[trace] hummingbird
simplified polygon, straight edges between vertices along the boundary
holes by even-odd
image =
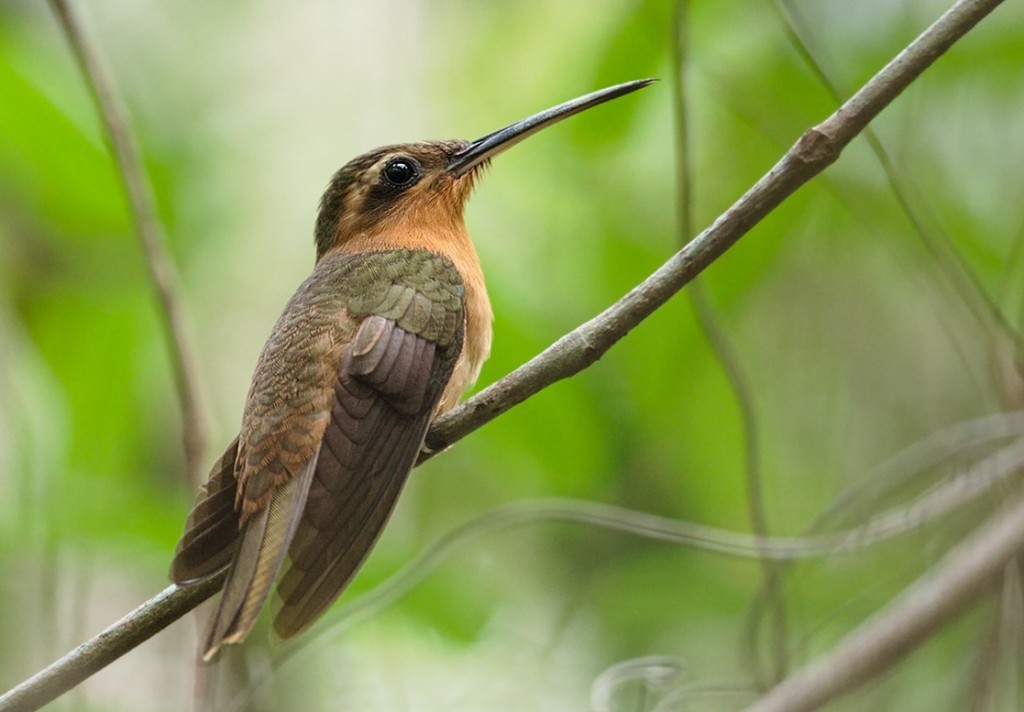
[[[212,469],[207,482],[200,488],[171,566],[171,580],[184,587],[228,568],[224,589],[203,643],[203,660],[211,661],[223,645],[241,642],[248,635],[276,580],[278,597],[273,626],[280,638],[295,636],[322,615],[355,575],[383,529],[421,449],[431,420],[453,407],[477,377],[491,347],[493,317],[480,264],[463,219],[464,206],[481,171],[493,157],[531,135],[570,116],[646,86],[654,80],[636,80],[583,95],[471,141],[453,140],[387,145],[356,157],[334,174],[320,202],[315,228],[316,262],[313,271],[287,303],[260,354],[244,408],[240,432]]]

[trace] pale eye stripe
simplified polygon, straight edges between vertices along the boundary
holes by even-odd
[[[388,153],[358,175],[358,180],[353,181],[348,187],[343,198],[345,205],[353,205],[353,200],[361,201],[369,189],[376,183],[379,176],[385,165],[391,160],[397,156],[404,155],[400,152]]]

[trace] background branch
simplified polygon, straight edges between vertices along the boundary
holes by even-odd
[[[449,531],[385,582],[330,614],[326,622],[335,637],[376,615],[407,593],[443,560],[468,543],[491,531],[546,522],[568,522],[600,527],[671,544],[724,555],[762,561],[787,562],[858,551],[912,531],[976,499],[1022,467],[1024,444],[1012,444],[944,487],[896,512],[883,513],[856,528],[821,536],[787,538],[745,534],[588,501],[553,499],[516,503],[489,512]],[[226,574],[222,573],[191,587],[171,586],[115,624],[0,698],[0,712],[36,709],[62,694],[184,615],[219,590]],[[291,644],[278,665],[299,652],[308,652],[308,646]]]
[[[292,640],[274,660],[274,672],[237,695],[230,710],[249,709],[262,687],[294,665],[306,660],[326,643],[348,634],[356,626],[375,617],[404,596],[455,553],[484,536],[505,529],[554,522],[593,526],[695,550],[762,562],[769,561],[776,565],[840,554],[856,553],[922,528],[990,493],[1024,466],[1024,442],[1018,441],[1003,448],[946,484],[893,511],[882,512],[858,526],[824,535],[796,537],[770,537],[736,532],[591,501],[566,499],[547,499],[514,503],[488,512],[448,531],[380,585],[331,611],[321,625],[330,635],[315,637],[309,642]],[[133,615],[144,617],[148,608],[166,607],[180,617],[189,611],[179,602],[171,587],[164,598],[158,598],[143,605]]]
[[[386,582],[341,608],[328,622],[340,632],[380,612],[419,582],[433,567],[459,547],[485,533],[509,527],[550,521],[572,522],[611,529],[659,541],[742,558],[788,562],[836,553],[857,551],[911,531],[973,500],[1022,468],[1024,445],[1017,443],[1008,446],[944,487],[896,512],[884,513],[851,530],[814,537],[785,538],[740,534],[711,527],[591,502],[558,499],[514,504],[490,512],[448,532]],[[226,574],[222,573],[191,587],[171,586],[115,624],[0,698],[0,712],[34,710],[59,696],[184,615],[220,589]]]
[[[971,314],[986,331],[1019,346],[1020,335],[1007,320],[1001,309],[965,260],[957,253],[952,241],[921,201],[914,202],[911,197],[907,179],[900,176],[896,165],[880,137],[871,127],[866,127],[863,136],[883,171],[892,194],[911,227],[951,288],[959,295]],[[811,36],[800,13],[791,0],[771,0],[771,5],[782,23],[790,42],[819,83],[837,105],[842,102],[840,92],[805,38]]]
[[[801,712],[813,710],[879,674],[912,650],[977,599],[988,587],[991,579],[1014,557],[1024,551],[1024,500],[1019,499],[1009,509],[991,518],[966,541],[947,555],[940,564],[922,578],[886,610],[877,614],[839,643],[834,650],[790,676],[749,708],[746,712]]]
[[[207,436],[206,417],[199,383],[197,361],[186,323],[185,311],[180,296],[179,281],[173,260],[166,246],[166,236],[157,215],[152,189],[148,181],[136,143],[128,124],[127,114],[105,62],[70,0],[49,0],[85,78],[106,132],[106,138],[114,156],[129,204],[135,231],[141,245],[148,273],[159,302],[162,321],[170,352],[178,399],[181,405],[182,433],[187,474],[191,485],[199,486],[205,468],[204,459]]]
[[[714,261],[793,192],[836,160],[842,150],[873,118],[957,40],[1000,4],[1000,0],[960,0],[825,121],[804,133],[780,161],[717,220],[643,282],[601,314],[568,334],[536,357],[435,422],[426,441],[435,454],[559,379],[564,379],[586,368]],[[216,591],[222,582],[217,578],[183,589],[169,588],[142,608],[0,698],[0,712],[33,709],[55,698],[170,623]]]

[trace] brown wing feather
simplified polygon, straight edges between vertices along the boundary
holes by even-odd
[[[234,506],[237,485],[234,472],[238,443],[237,437],[230,445],[212,469],[208,481],[200,489],[196,497],[194,506],[188,518],[183,536],[179,542],[171,568],[171,578],[176,584],[183,585],[196,581],[220,570],[229,563],[234,553],[239,534],[238,519]]]
[[[373,315],[365,320],[354,341],[351,353],[343,360],[335,390],[335,401],[301,522],[289,550],[290,567],[278,585],[279,605],[274,624],[279,636],[290,637],[306,627],[333,602],[363,562],[386,523],[422,443],[429,421],[453,366],[453,359],[440,357],[434,344],[399,327],[394,321]]]
[[[245,637],[251,628],[274,583],[303,510],[316,462],[315,454],[303,473],[277,487],[268,505],[251,516],[245,524],[240,544],[237,548],[218,608],[209,624],[203,659],[209,661],[216,655],[222,644],[237,642]]]
[[[285,603],[277,626],[286,636],[305,626],[336,597],[367,554],[390,513],[461,350],[465,322],[463,314],[464,286],[449,258],[424,251],[398,250],[324,257],[285,307],[257,363],[239,436],[218,463],[196,502],[172,567],[172,576],[179,584],[194,581],[231,564],[225,590],[208,631],[206,658],[211,657],[222,643],[240,641],[250,629],[287,552],[297,562],[281,582]]]

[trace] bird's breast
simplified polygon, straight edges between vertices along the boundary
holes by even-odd
[[[462,274],[466,288],[466,299],[465,306],[466,324],[463,348],[457,361],[451,378],[439,403],[437,413],[441,414],[455,406],[462,394],[476,382],[483,363],[489,355],[491,346],[493,314],[485,287],[482,273],[477,263],[475,275]]]

